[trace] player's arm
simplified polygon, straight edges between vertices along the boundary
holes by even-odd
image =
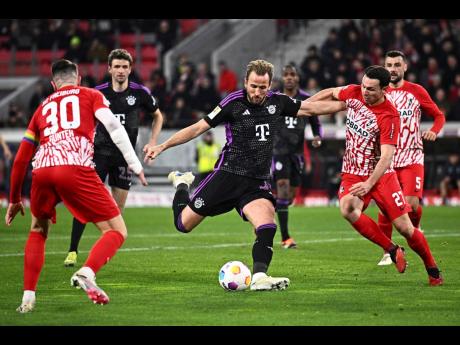
[[[329,114],[338,112],[347,109],[346,103],[342,101],[315,101],[311,102],[310,99],[301,102],[301,106],[297,114],[299,116],[324,115],[328,115]]]
[[[422,134],[422,138],[428,141],[435,141],[439,133],[442,129],[445,123],[445,116],[434,102],[426,90],[420,87],[420,103],[422,111],[426,114],[434,118],[434,122],[430,130],[424,131]]]
[[[13,165],[10,178],[10,202],[5,217],[5,222],[8,227],[11,224],[18,212],[24,215],[24,207],[21,200],[21,196],[22,188],[25,176],[30,162],[38,144],[38,139],[36,136],[34,131],[28,129],[25,133],[17,152]]]
[[[163,116],[160,110],[158,109],[152,113],[153,118],[151,136],[149,142],[144,147],[144,149],[147,145],[154,146],[157,144],[157,140],[163,124]]]
[[[4,139],[0,134],[0,146],[2,146],[4,154],[5,159],[8,161],[12,159],[12,155],[11,151],[5,141]]]
[[[313,147],[317,148],[317,147],[321,146],[322,132],[322,127],[318,117],[316,116],[310,116],[308,118],[312,131],[314,137],[313,138],[312,143]]]
[[[334,88],[330,88],[322,90],[318,92],[312,96],[307,99],[308,102],[321,101],[339,100],[338,99],[338,94],[341,89],[341,87],[336,87]]]
[[[381,155],[379,160],[373,172],[365,182],[360,182],[353,185],[350,189],[351,194],[355,196],[361,197],[368,193],[377,182],[383,175],[388,168],[390,167],[396,147],[395,145],[389,144],[383,144],[380,146],[381,150]]]
[[[159,154],[165,150],[170,148],[187,142],[195,138],[211,128],[211,127],[206,121],[202,119],[194,124],[183,129],[177,132],[162,144],[155,146],[149,146],[146,148],[144,148],[145,156],[144,160],[145,162],[151,159],[155,159]]]
[[[144,175],[142,165],[138,158],[130,141],[127,133],[123,125],[117,119],[109,108],[103,108],[99,108],[95,113],[96,118],[102,123],[107,130],[114,144],[118,147],[129,167],[140,179],[143,185],[148,185]]]

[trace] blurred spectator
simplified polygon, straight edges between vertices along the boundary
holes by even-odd
[[[332,206],[338,205],[338,201],[337,192],[339,189],[341,181],[342,161],[344,153],[344,149],[340,148],[338,153],[338,157],[333,164],[328,167],[326,172],[328,181],[327,184],[327,190],[329,201],[329,205]]]
[[[104,62],[107,58],[108,54],[108,50],[107,46],[96,37],[91,41],[87,54],[86,59],[86,61],[93,62],[93,61]]]
[[[213,132],[210,130],[202,134],[202,140],[198,142],[196,150],[196,157],[197,169],[198,173],[194,182],[195,187],[208,176],[214,169],[215,164],[219,156],[221,149],[221,145],[215,142]]]
[[[166,105],[167,101],[166,79],[162,71],[162,70],[157,69],[151,72],[150,83],[150,87],[152,94],[154,94],[157,99],[159,103],[160,108],[162,108]]]
[[[27,126],[28,120],[25,116],[25,115],[22,109],[15,103],[10,103],[9,106],[7,123],[7,127],[19,128]]]
[[[230,69],[225,61],[219,61],[218,66],[219,64],[219,74],[218,91],[221,98],[225,97],[230,93],[237,90],[238,84],[237,76],[235,72]]]
[[[43,81],[39,81],[39,82],[35,84],[35,90],[29,102],[28,111],[30,115],[31,116],[40,103],[52,92],[52,89],[51,84],[47,87],[45,87],[45,85]]]
[[[440,184],[440,192],[444,205],[447,205],[448,197],[452,189],[460,190],[460,155],[456,154],[449,154],[448,161],[444,167],[443,172],[443,177]]]
[[[160,46],[161,58],[162,63],[164,55],[176,42],[177,35],[177,31],[172,27],[171,28],[171,23],[167,20],[161,20],[159,24],[158,29],[156,33],[156,39]],[[163,66],[163,63],[160,64]]]
[[[13,155],[8,145],[4,139],[2,135],[0,135],[0,146],[2,149],[3,153],[2,157],[7,161],[11,161],[13,157]]]
[[[219,102],[220,98],[216,90],[211,83],[211,81],[207,77],[198,79],[198,83],[194,91],[195,95],[193,99],[194,109],[200,113],[200,117],[207,114],[211,112]]]
[[[182,97],[179,97],[175,99],[173,106],[171,110],[168,114],[167,120],[168,127],[184,128],[194,123],[196,119],[190,107]]]
[[[86,62],[86,58],[85,51],[82,46],[81,39],[79,36],[73,36],[70,40],[70,46],[63,58],[71,61],[78,64],[82,62]]]

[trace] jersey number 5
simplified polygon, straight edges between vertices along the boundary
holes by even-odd
[[[65,129],[74,129],[80,127],[80,116],[79,99],[76,95],[73,95],[62,98],[59,103],[54,101],[49,103],[43,107],[42,112],[42,116],[47,116],[45,121],[51,125],[44,129],[44,135],[48,136],[57,132],[59,128],[58,121],[58,105],[59,107],[60,128]],[[70,102],[72,121],[69,121],[67,110],[67,106]]]

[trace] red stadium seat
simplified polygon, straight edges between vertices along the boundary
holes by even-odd
[[[120,47],[124,49],[127,49],[127,47],[135,47],[137,41],[142,44],[144,41],[144,35],[142,34],[137,35],[135,34],[120,34],[119,39]]]
[[[37,53],[38,62],[40,63],[45,62],[52,62],[54,57],[53,50],[38,50]]]
[[[150,74],[151,76],[152,71],[158,68],[158,64],[155,62],[144,62],[143,60],[142,64],[139,65],[137,70],[139,74],[141,79],[145,82],[150,79]]]
[[[39,74],[42,76],[49,77],[51,74],[51,63],[46,61],[39,64]]]
[[[14,69],[14,73],[12,73],[16,76],[30,76],[35,74],[33,73],[32,72],[32,65],[30,64],[16,64],[15,68]]]
[[[11,59],[11,51],[9,50],[3,49],[1,50],[0,51],[0,62],[9,62]]]
[[[184,37],[188,36],[189,35],[197,29],[199,25],[199,19],[181,19],[180,22],[180,26],[181,36]]]
[[[16,51],[16,53],[15,58],[17,62],[22,62],[31,63],[32,61],[33,55],[32,51],[28,50],[18,50],[20,51]]]
[[[148,45],[141,47],[141,52],[142,62],[152,62],[157,63],[158,57],[158,51],[155,46]]]

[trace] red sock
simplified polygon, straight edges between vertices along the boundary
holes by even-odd
[[[385,235],[387,237],[391,240],[392,236],[392,224],[388,217],[383,214],[380,211],[378,214],[378,225],[380,229]]]
[[[358,220],[351,225],[363,236],[381,247],[388,252],[391,248],[393,244],[389,238],[382,232],[376,222],[366,215],[362,213]]]
[[[416,228],[415,228],[412,236],[410,239],[406,239],[409,245],[422,259],[426,268],[437,267],[436,263],[431,253],[429,246],[423,233]]]
[[[422,207],[419,205],[416,211],[412,211],[408,213],[409,216],[413,225],[415,228],[419,228],[421,216],[422,216]]]
[[[45,259],[45,247],[46,237],[40,232],[33,232],[31,231],[25,246],[24,254],[24,290],[30,290],[35,291],[36,287]]]
[[[83,266],[88,266],[96,273],[113,257],[124,242],[124,237],[118,231],[110,230],[105,232],[93,246],[85,263]]]

